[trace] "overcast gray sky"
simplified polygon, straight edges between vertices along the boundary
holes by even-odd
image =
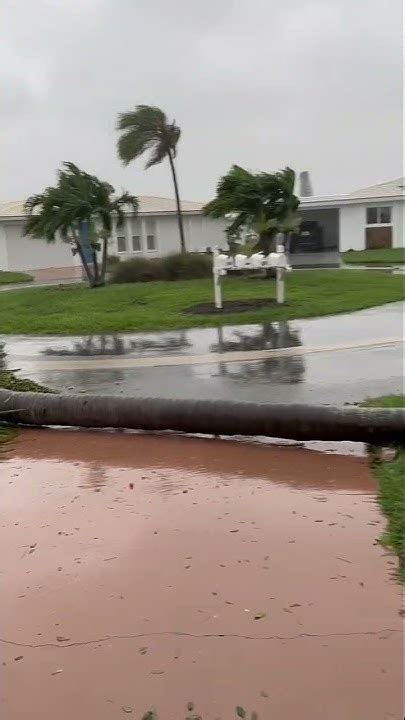
[[[402,175],[401,0],[245,0],[0,0],[0,128],[1,200],[22,199],[51,183],[62,160],[71,160],[86,170],[136,194],[173,195],[169,171],[165,165],[144,172],[142,159],[124,169],[117,158],[115,124],[117,113],[141,103],[160,105],[182,128],[178,162],[181,190],[184,199],[206,200],[213,194],[217,180],[234,162],[254,170],[275,170],[290,164],[295,170],[310,169],[316,195],[344,192]]]

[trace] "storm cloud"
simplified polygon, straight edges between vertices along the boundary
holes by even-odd
[[[142,160],[124,169],[116,156],[116,114],[142,103],[159,105],[183,127],[178,162],[182,196],[186,199],[205,200],[213,194],[218,177],[234,162],[255,170],[275,170],[288,164],[296,170],[310,169],[316,195],[344,192],[402,175],[402,151],[401,0],[308,0],[93,0],[2,0],[0,11],[0,122],[1,200],[21,199],[54,181],[56,168],[66,159],[135,194],[173,195],[168,167],[162,166],[144,172]]]

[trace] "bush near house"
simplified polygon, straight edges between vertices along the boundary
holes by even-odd
[[[149,282],[163,279],[163,272],[160,258],[153,259],[139,258],[135,258],[124,261],[122,261],[118,264],[114,265],[111,271],[110,282],[115,284],[128,283]]]
[[[171,281],[178,280],[190,280],[212,276],[212,256],[209,254],[179,254],[177,255],[170,255],[162,258],[163,269],[164,273],[164,279]]]
[[[175,254],[160,258],[155,258],[151,259],[143,258],[135,258],[121,262],[113,267],[111,273],[111,283],[120,283],[143,282],[161,280],[173,281],[180,280],[189,280],[209,277],[212,273],[212,259],[210,255],[194,254]]]

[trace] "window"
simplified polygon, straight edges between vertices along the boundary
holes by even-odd
[[[380,208],[380,222],[388,224],[391,223],[391,207],[384,207]]]
[[[145,223],[146,227],[145,226],[146,232],[146,246],[148,251],[156,251],[157,247],[156,238],[156,223],[154,219],[148,218]]]
[[[367,225],[386,224],[391,224],[391,207],[369,207],[366,211],[366,219]]]
[[[368,225],[373,224],[377,224],[377,208],[367,208],[367,223]]]
[[[147,249],[148,251],[152,251],[156,250],[156,246],[155,237],[154,235],[147,235]]]
[[[132,248],[133,252],[140,252],[141,250],[141,240],[140,235],[136,235],[132,236]]]
[[[127,251],[126,242],[126,237],[124,236],[118,236],[117,239],[117,252],[121,253],[125,253]]]

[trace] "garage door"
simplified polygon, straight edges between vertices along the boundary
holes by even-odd
[[[388,227],[370,227],[366,228],[365,247],[367,249],[392,248],[392,227],[390,226]]]

